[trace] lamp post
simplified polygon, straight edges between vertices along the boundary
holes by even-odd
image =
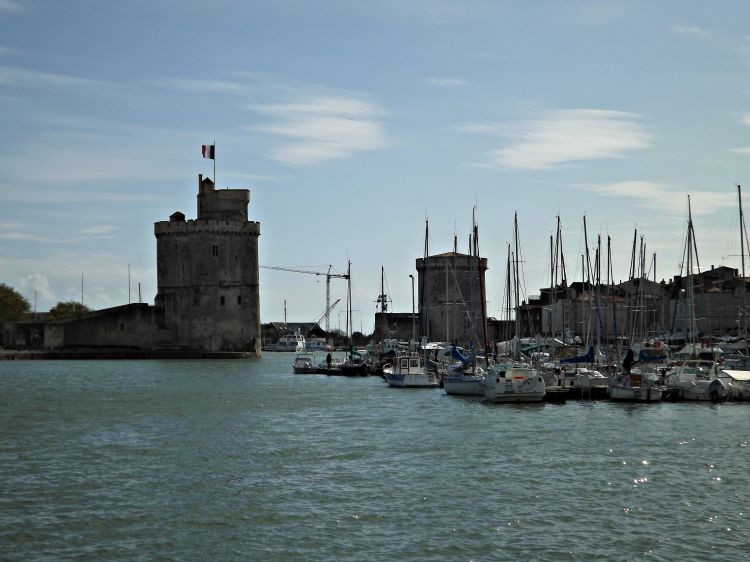
[[[412,342],[415,342],[415,316],[414,318],[415,312],[415,305],[414,282],[414,277],[411,273],[409,276],[411,280],[412,292],[412,336],[411,338]]]

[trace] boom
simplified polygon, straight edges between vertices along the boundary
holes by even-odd
[[[325,319],[325,329],[328,333],[330,324],[330,313],[333,308],[339,301],[337,301],[332,306],[330,303],[330,282],[331,278],[349,279],[349,274],[343,274],[331,273],[332,266],[329,264],[327,272],[323,272],[297,268],[293,268],[274,266],[260,266],[260,268],[308,274],[326,277],[326,311],[323,316]]]

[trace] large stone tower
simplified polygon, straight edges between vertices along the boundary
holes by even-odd
[[[487,259],[455,252],[451,252],[416,259],[418,278],[419,309],[421,336],[426,335],[430,341],[449,341],[468,347],[473,340],[478,348],[482,346],[483,340],[482,288],[487,267]]]
[[[161,327],[173,332],[175,346],[210,351],[245,351],[259,354],[261,347],[259,297],[258,239],[260,232],[260,223],[248,221],[249,189],[216,190],[212,181],[199,175],[199,191],[197,197],[197,219],[186,221],[184,214],[175,211],[168,220],[155,223],[155,234],[157,241],[157,272],[158,292],[155,300],[158,321]]]

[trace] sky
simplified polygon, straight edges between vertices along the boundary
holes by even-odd
[[[103,308],[139,301],[153,303],[156,292],[156,244],[152,225],[178,210],[195,219],[198,174],[213,176],[212,162],[201,158],[201,145],[215,142],[217,187],[250,188],[250,220],[260,221],[260,265],[342,273],[351,259],[354,329],[371,332],[383,268],[392,311],[411,312],[415,260],[423,255],[425,220],[429,221],[430,253],[449,252],[457,235],[459,251],[466,252],[474,213],[479,226],[481,255],[487,258],[488,315],[501,318],[507,249],[517,211],[526,296],[549,284],[549,239],[560,216],[568,280],[581,280],[585,215],[591,253],[598,237],[611,240],[615,281],[628,279],[634,231],[657,261],[648,276],[666,280],[680,273],[690,196],[700,266],[741,266],[737,185],[750,181],[750,1],[504,1],[383,0],[376,2],[322,1],[66,0],[0,0],[0,281],[17,289],[41,312],[64,300],[82,300],[88,307]],[[304,322],[319,320],[325,309],[325,277],[262,268],[259,280],[262,322],[284,320]],[[345,299],[345,281],[331,279],[332,300]],[[331,328],[344,327],[342,304],[331,313]]]

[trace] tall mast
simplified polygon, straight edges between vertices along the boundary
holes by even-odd
[[[739,204],[739,210],[740,232],[741,254],[741,266],[742,276],[744,280],[745,274],[745,265],[744,242],[744,218],[742,204],[741,190],[741,186],[737,183],[737,188]]]
[[[489,349],[487,329],[486,306],[486,300],[484,282],[481,267],[481,258],[479,250],[478,233],[478,225],[474,224],[474,238],[475,252],[477,263],[477,273],[479,277],[480,299],[483,337],[483,344],[485,352],[485,366],[488,366],[488,359]]]

